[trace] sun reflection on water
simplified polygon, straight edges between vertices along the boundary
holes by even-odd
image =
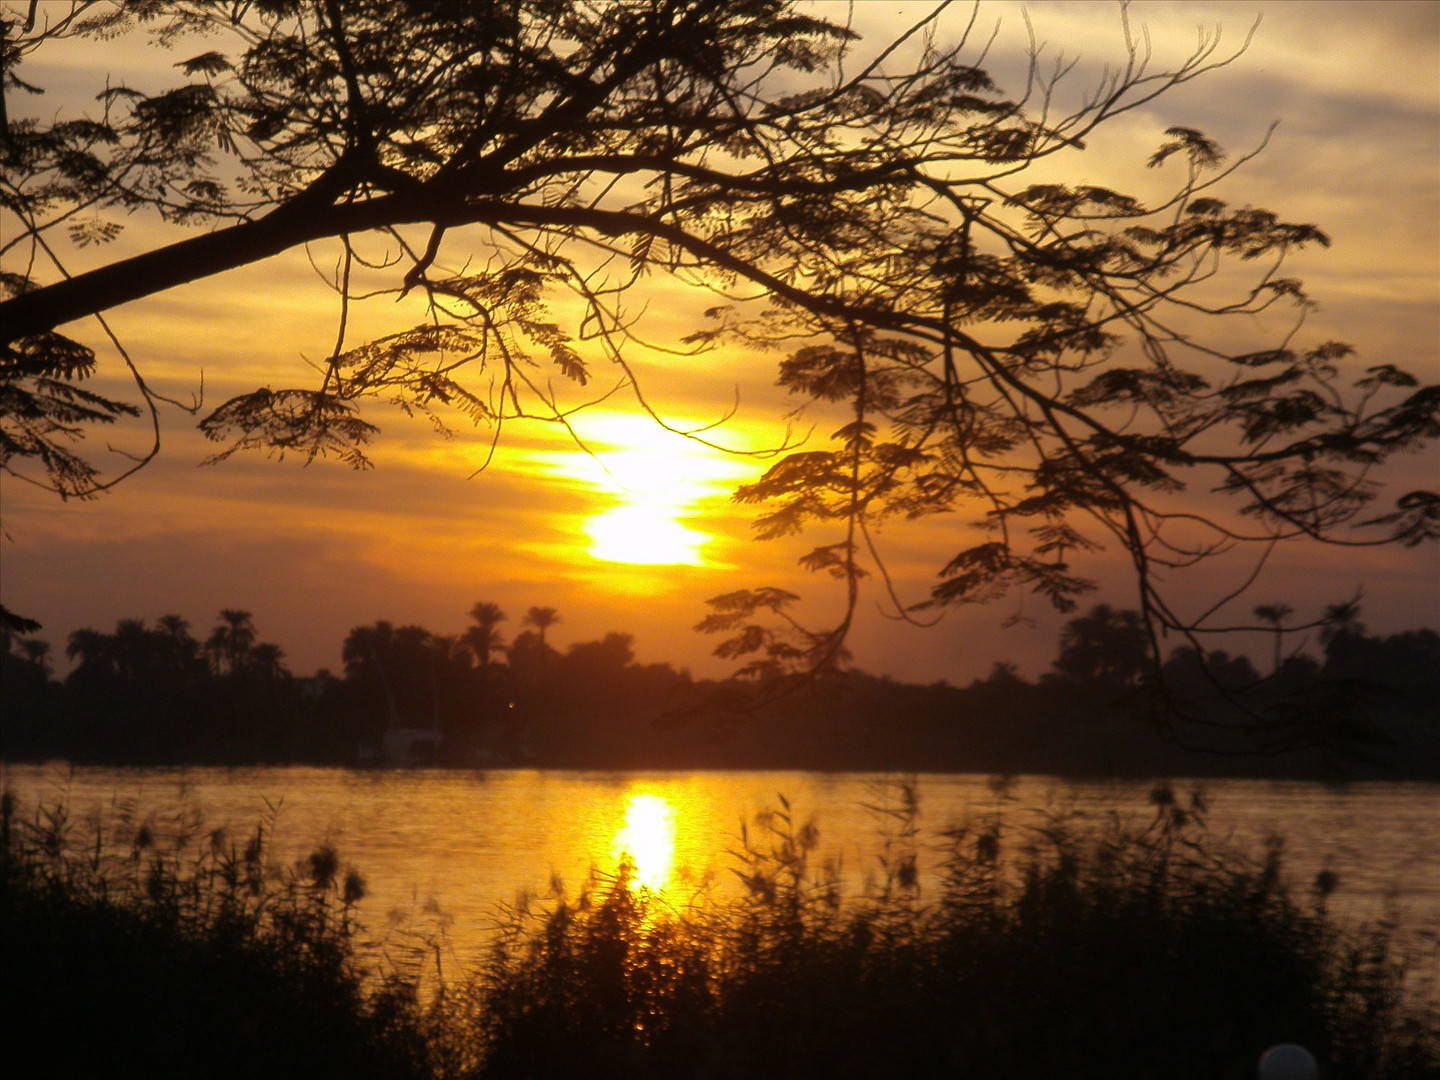
[[[628,858],[635,868],[631,887],[659,891],[668,884],[674,867],[676,842],[676,817],[674,809],[668,800],[658,794],[631,794],[626,806],[624,823],[614,840],[613,853],[617,859]]]

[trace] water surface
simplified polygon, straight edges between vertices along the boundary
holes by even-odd
[[[509,770],[481,773],[459,770],[371,771],[308,767],[222,768],[115,768],[4,764],[0,775],[28,813],[40,802],[67,802],[73,819],[112,828],[121,817],[152,821],[163,831],[186,815],[241,835],[263,820],[273,822],[273,853],[288,864],[328,838],[369,883],[361,917],[377,932],[401,916],[444,925],[453,950],[470,956],[499,922],[500,908],[525,893],[540,899],[559,888],[574,896],[592,870],[611,875],[624,852],[634,857],[641,878],[679,903],[701,888],[733,889],[742,827],[760,844],[784,819],[756,817],[790,806],[791,830],[812,822],[820,834],[816,861],[836,866],[852,892],[860,890],[881,871],[878,860],[886,835],[895,841],[905,782],[918,794],[924,886],[933,893],[940,831],[955,823],[999,818],[1013,840],[1062,811],[1086,821],[1113,814],[1142,825],[1154,817],[1149,782],[1069,783],[1041,777],[1017,777],[1002,783],[980,775],[925,774],[914,776],[751,771],[666,773]],[[1340,876],[1330,907],[1351,925],[1377,917],[1398,903],[1412,926],[1440,927],[1440,785],[1367,783],[1338,787],[1295,781],[1214,780],[1173,784],[1184,805],[1196,789],[1203,791],[1209,832],[1259,856],[1268,836],[1284,836],[1287,874],[1302,891],[1323,867]]]

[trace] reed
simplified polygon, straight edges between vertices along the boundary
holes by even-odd
[[[0,819],[0,934],[6,1062],[34,1062],[33,1074],[252,1077],[620,1078],[945,1077],[1250,1080],[1261,1051],[1277,1042],[1302,1042],[1324,1062],[1326,1080],[1440,1078],[1440,1015],[1429,957],[1404,949],[1394,920],[1345,933],[1327,913],[1328,876],[1300,897],[1286,884],[1278,842],[1257,860],[1230,851],[1205,832],[1203,800],[1156,788],[1147,821],[1083,820],[1059,810],[1037,826],[1012,826],[999,811],[927,837],[919,830],[913,788],[902,784],[884,801],[872,883],[850,896],[821,856],[818,833],[784,802],[737,839],[733,889],[704,888],[682,901],[636,887],[630,867],[544,905],[515,907],[477,970],[422,996],[417,953],[371,962],[354,912],[364,885],[325,844],[296,866],[275,868],[266,859],[269,820],[239,839],[191,820],[139,821],[122,806],[110,821],[76,826],[59,807],[22,819],[7,796]],[[939,851],[940,885],[918,868]]]
[[[12,1076],[244,1078],[287,1077],[406,1078],[431,1076],[428,1046],[412,983],[392,972],[373,977],[357,959],[354,909],[365,888],[357,873],[343,871],[333,848],[322,844],[299,866],[277,871],[266,856],[270,820],[238,840],[222,830],[205,831],[193,815],[135,821],[124,805],[106,822],[76,823],[63,806],[44,807],[22,819],[8,791],[0,802],[0,1007],[4,1020],[0,1058]]]
[[[833,870],[818,862],[815,834],[783,805],[736,852],[743,895],[732,900],[705,895],[681,909],[631,886],[625,871],[575,899],[515,919],[473,987],[468,1024],[483,1063],[476,1077],[917,1077],[1252,1079],[1262,1051],[1282,1041],[1304,1043],[1325,1063],[1327,1080],[1440,1077],[1440,1013],[1419,957],[1400,950],[1394,922],[1347,936],[1325,912],[1326,877],[1302,900],[1286,886],[1278,842],[1258,861],[1227,850],[1204,832],[1203,799],[1184,804],[1164,785],[1152,794],[1153,819],[1140,826],[1079,821],[1061,811],[1036,828],[1010,830],[998,814],[944,832],[943,881],[936,895],[925,895],[917,865],[927,842],[916,826],[913,790],[896,799],[877,861],[882,873],[864,896],[844,897]]]

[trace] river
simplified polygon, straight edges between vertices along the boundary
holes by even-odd
[[[788,806],[794,829],[813,821],[819,837],[815,862],[834,865],[852,892],[876,876],[885,835],[894,836],[907,782],[918,796],[923,889],[934,890],[939,831],[957,822],[999,819],[1012,840],[1062,812],[1081,825],[1114,814],[1142,826],[1154,816],[1149,782],[1068,783],[1031,775],[1000,780],[979,775],[923,774],[916,776],[749,771],[668,773],[501,770],[360,771],[335,768],[116,768],[0,764],[0,781],[18,797],[21,814],[63,802],[80,827],[147,820],[162,834],[203,819],[206,831],[222,824],[241,837],[263,820],[273,823],[272,854],[281,863],[293,862],[327,839],[368,882],[360,916],[373,934],[404,923],[427,931],[443,925],[451,950],[465,961],[498,924],[501,908],[525,894],[542,901],[558,885],[573,897],[592,870],[613,873],[623,850],[632,854],[641,880],[681,901],[699,887],[732,888],[742,825],[757,839],[768,835],[761,814]],[[1305,782],[1250,780],[1176,781],[1173,786],[1182,806],[1202,791],[1209,834],[1258,856],[1269,836],[1283,836],[1287,877],[1302,893],[1322,868],[1339,875],[1330,910],[1352,927],[1398,907],[1411,929],[1440,929],[1440,784],[1368,783],[1337,787]]]

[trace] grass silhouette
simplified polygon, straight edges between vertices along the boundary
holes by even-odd
[[[264,823],[241,844],[201,828],[81,830],[54,808],[22,821],[6,797],[0,882],[6,1058],[50,1075],[244,1076],[502,1078],[960,1077],[1011,1078],[1253,1078],[1260,1053],[1277,1042],[1303,1043],[1324,1063],[1326,1080],[1440,1077],[1440,1017],[1430,960],[1401,949],[1393,921],[1347,933],[1326,912],[1327,876],[1301,899],[1285,883],[1278,843],[1257,861],[1227,850],[1204,831],[1204,803],[1157,786],[1148,822],[1083,821],[1059,812],[1033,827],[1011,826],[998,811],[928,838],[920,832],[912,787],[887,802],[872,885],[850,897],[818,853],[818,833],[785,803],[742,834],[734,851],[735,890],[703,890],[685,904],[636,886],[630,866],[548,906],[514,911],[475,972],[422,996],[417,962],[367,966],[355,909],[364,886],[325,844],[294,868],[267,867]],[[917,868],[932,844],[944,847],[939,885],[925,886]]]

